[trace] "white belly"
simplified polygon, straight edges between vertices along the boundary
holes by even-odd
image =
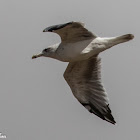
[[[62,61],[69,62],[74,61],[78,61],[87,59],[92,56],[100,52],[99,50],[100,46],[100,44],[99,44],[97,39],[89,39],[91,40],[86,40],[74,43],[66,43],[68,44],[62,43],[60,44],[56,52],[59,58],[58,59]]]

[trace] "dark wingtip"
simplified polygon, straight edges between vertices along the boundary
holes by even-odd
[[[85,107],[87,107],[88,105],[89,110],[88,108],[89,112],[93,113],[102,119],[106,121],[115,125],[116,124],[116,120],[115,122],[113,115],[112,117],[111,111],[109,107],[109,103],[106,107],[106,111],[108,112],[104,113],[101,113],[94,105],[90,103],[91,104],[81,104]]]
[[[110,123],[114,125],[116,124],[116,122],[111,114],[112,117],[110,118],[106,118],[105,116],[105,120]]]
[[[47,32],[49,30],[44,29],[43,32]]]
[[[106,110],[107,108],[108,113],[105,115],[104,116],[105,120],[115,125],[116,123],[115,119],[114,118],[110,109],[109,105],[108,103]]]
[[[44,29],[43,32],[52,32],[56,30],[60,29],[68,25],[74,23],[72,22],[74,21],[63,24],[53,25]]]

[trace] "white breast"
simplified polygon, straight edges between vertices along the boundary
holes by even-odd
[[[86,58],[82,58],[85,56],[82,57],[83,54],[84,56],[84,50],[86,50],[86,48],[90,48],[91,44],[92,46],[91,42],[94,40],[92,39],[88,40],[86,40],[78,42],[72,43],[61,43],[58,48],[56,52],[59,56],[62,62],[63,61],[67,61],[71,62],[69,61],[82,60]]]

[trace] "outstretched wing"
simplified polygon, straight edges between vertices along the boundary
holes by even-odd
[[[107,94],[103,86],[101,81],[100,62],[101,60],[97,56],[90,59],[82,61],[74,62],[70,62],[64,74],[64,77],[71,89],[74,95],[83,106],[89,110],[89,112],[93,113],[102,119],[114,124],[116,123],[111,113],[111,111],[109,107],[109,103],[108,99]]]
[[[85,28],[83,23],[79,22],[71,22],[63,24],[62,24],[50,26],[43,30],[43,32],[52,32],[56,33],[60,36],[62,41],[67,42],[72,42],[84,40],[92,38],[96,38],[96,36]]]

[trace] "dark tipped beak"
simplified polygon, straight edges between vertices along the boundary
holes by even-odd
[[[32,60],[33,59],[43,56],[43,54],[41,52],[40,54],[34,55],[32,56]]]

